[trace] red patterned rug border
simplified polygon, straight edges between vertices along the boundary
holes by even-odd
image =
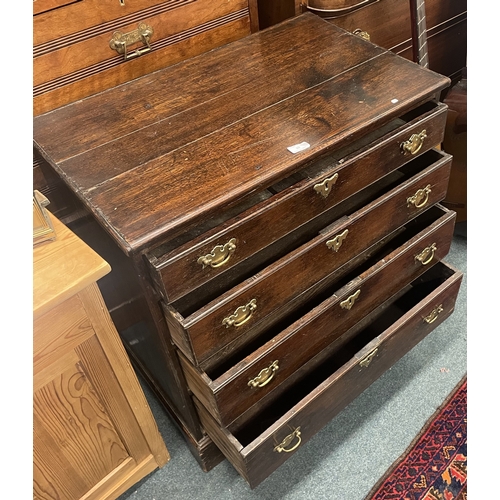
[[[404,452],[394,462],[375,485],[370,492],[365,498],[365,500],[420,500],[432,500],[445,497],[438,496],[434,497],[431,490],[427,495],[422,497],[409,490],[406,493],[401,491],[401,496],[395,496],[395,492],[389,493],[385,496],[381,496],[383,493],[383,489],[391,489],[386,486],[396,483],[396,477],[391,480],[391,476],[395,475],[399,469],[406,467],[423,467],[422,459],[418,454],[418,450],[429,444],[425,442],[428,433],[433,426],[437,428],[432,430],[442,431],[448,433],[448,429],[444,430],[444,424],[449,425],[454,416],[450,414],[455,408],[449,408],[450,402],[463,391],[463,402],[466,406],[467,378],[467,373],[454,388],[444,401],[427,421],[418,434]],[[466,437],[466,419],[462,418],[454,421],[454,425],[458,432],[461,428]],[[449,499],[466,499],[466,470],[462,479],[464,480],[463,491],[454,496]],[[435,448],[436,455],[432,458],[439,460],[438,454],[441,452],[441,448]],[[458,446],[458,442],[449,443],[449,448],[458,451],[453,444]],[[466,463],[466,450],[463,458]],[[429,487],[432,483],[429,480]],[[421,478],[425,481],[425,476]],[[416,482],[413,486],[417,486]]]

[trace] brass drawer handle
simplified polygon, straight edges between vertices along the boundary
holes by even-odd
[[[424,321],[429,324],[432,324],[437,319],[439,315],[439,314],[444,311],[443,310],[442,304],[433,309],[429,315],[425,317],[424,316]]]
[[[429,247],[427,247],[421,252],[415,256],[415,260],[419,261],[424,266],[428,264],[433,260],[435,252],[437,251],[436,243],[434,243]]]
[[[425,138],[427,137],[425,128],[424,130],[417,134],[412,134],[408,140],[403,142],[400,146],[402,150],[405,155],[409,154],[414,155],[418,153],[422,147],[424,143]]]
[[[355,293],[351,295],[346,299],[345,300],[340,302],[340,307],[344,309],[350,310],[359,296],[361,291],[359,288]]]
[[[249,303],[244,306],[238,307],[233,314],[225,318],[222,322],[228,329],[231,326],[239,327],[248,321],[251,317],[253,312],[257,307],[256,299],[252,299]]]
[[[372,360],[378,352],[378,347],[374,349],[362,359],[359,363],[360,366],[365,368],[368,367]]]
[[[115,31],[109,43],[110,48],[123,55],[125,61],[139,56],[150,51],[151,51],[150,40],[154,32],[150,25],[143,23],[139,23],[136,30],[126,33],[119,31]],[[147,47],[145,47],[129,51],[129,46],[141,42]]]
[[[358,28],[353,31],[353,34],[358,36],[366,40],[370,41],[370,36],[367,32],[362,30]]]
[[[343,242],[346,238],[348,234],[348,229],[345,229],[343,232],[337,235],[332,239],[327,241],[326,242],[327,247],[335,252],[338,252]]]
[[[323,181],[314,185],[314,190],[319,194],[325,198],[329,195],[331,191],[333,186],[336,182],[338,179],[339,175],[340,174],[336,173],[330,177],[325,178]]]
[[[233,253],[236,249],[236,238],[231,238],[226,244],[222,245],[218,245],[214,247],[210,253],[204,256],[200,256],[197,261],[198,264],[202,265],[202,269],[206,266],[210,266],[213,268],[217,268],[222,266],[227,263]]]
[[[427,185],[426,187],[421,189],[417,190],[415,194],[407,199],[407,204],[409,207],[412,203],[416,208],[421,208],[425,206],[429,199],[429,195],[431,192],[431,186]]]
[[[288,453],[293,451],[298,448],[301,443],[301,438],[300,425],[292,433],[285,437],[283,441],[278,445],[273,450],[279,453],[284,452]],[[292,443],[294,439],[297,439],[297,443],[291,448],[286,449]]]
[[[255,378],[251,379],[248,383],[249,386],[254,388],[266,386],[273,378],[275,373],[279,369],[278,360],[275,360],[270,366],[260,371],[258,375]]]

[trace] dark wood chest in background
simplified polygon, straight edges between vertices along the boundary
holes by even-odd
[[[450,247],[456,214],[439,204],[446,196],[452,156],[434,147],[442,143],[447,107],[434,99],[451,81],[307,12],[270,28],[34,118],[34,148],[88,215],[75,222],[72,229],[111,264],[112,271],[100,287],[128,352],[177,423],[201,466],[207,471],[225,456],[254,488],[369,385],[452,313],[462,274],[442,261]]]
[[[358,32],[368,35],[371,41],[404,57],[412,60],[412,37],[410,7],[410,0],[258,0],[259,23],[261,29],[308,10],[336,25],[351,32]],[[467,0],[425,0],[427,35],[430,69],[451,78],[453,84],[458,81],[462,70],[466,65],[467,35]]]

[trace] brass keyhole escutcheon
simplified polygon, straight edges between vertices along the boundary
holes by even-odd
[[[359,288],[355,293],[351,295],[346,299],[340,302],[340,307],[347,310],[350,310],[353,306],[355,302],[358,298],[360,294],[361,290]]]
[[[319,194],[325,198],[327,198],[338,179],[339,175],[340,174],[336,173],[331,176],[326,178],[321,182],[314,185],[314,190]]]
[[[276,372],[279,368],[278,360],[275,360],[270,366],[261,370],[257,376],[249,381],[248,384],[251,387],[256,388],[260,388],[265,386],[273,379]]]
[[[440,305],[433,309],[429,315],[425,317],[424,316],[424,321],[429,324],[431,324],[436,321],[439,315],[443,310],[442,304],[440,304]]]
[[[292,433],[285,437],[281,443],[274,447],[274,451],[279,453],[284,452],[288,453],[293,451],[298,448],[301,443],[301,437],[300,426],[294,429]],[[293,447],[288,448],[296,438],[297,441]]]
[[[233,314],[223,319],[222,324],[228,328],[232,326],[238,327],[246,323],[252,316],[253,312],[257,307],[257,303],[256,299],[252,299],[249,303],[243,306],[238,307]]]
[[[429,199],[429,195],[431,192],[431,186],[430,184],[423,188],[417,190],[415,194],[407,199],[407,205],[409,206],[413,204],[416,208],[420,208],[424,207],[427,203]]]
[[[417,134],[412,134],[408,140],[401,143],[401,149],[405,155],[409,154],[414,155],[418,153],[421,149],[424,143],[425,138],[427,137],[425,128],[424,130]]]
[[[368,367],[371,362],[376,355],[378,351],[378,348],[375,348],[359,362],[359,364],[360,366],[365,368]]]
[[[342,245],[343,242],[346,238],[348,234],[348,229],[345,229],[343,232],[337,235],[333,238],[330,240],[326,241],[326,243],[327,247],[335,252],[339,252],[338,251]]]
[[[210,253],[204,256],[200,256],[197,261],[198,264],[202,265],[202,268],[209,266],[213,268],[217,268],[222,266],[228,262],[231,256],[236,250],[236,238],[231,238],[226,244],[222,245],[218,245],[214,247]]]
[[[433,260],[435,253],[437,250],[436,243],[433,243],[431,246],[427,247],[421,252],[415,256],[415,260],[419,261],[424,266],[428,264]]]

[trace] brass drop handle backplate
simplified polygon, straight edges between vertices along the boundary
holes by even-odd
[[[228,328],[232,326],[238,327],[246,323],[251,317],[253,313],[257,307],[257,303],[256,299],[252,299],[249,303],[243,306],[238,307],[233,314],[223,319],[222,324]]]
[[[426,265],[430,263],[433,259],[436,251],[437,251],[436,243],[432,243],[432,245],[423,249],[420,253],[415,256],[415,260],[421,262],[421,264],[425,266]]]
[[[351,295],[344,300],[340,302],[340,307],[347,310],[350,310],[353,306],[355,302],[358,298],[360,294],[361,290],[359,288],[355,293]]]
[[[331,176],[326,178],[321,182],[314,185],[314,190],[319,194],[325,198],[327,198],[331,191],[335,183],[336,183],[340,174],[336,173]]]
[[[228,262],[231,256],[236,250],[236,238],[231,238],[228,242],[223,245],[216,245],[209,254],[199,257],[197,261],[198,264],[202,265],[202,268],[209,266],[213,268],[217,268],[222,266]]]
[[[415,194],[407,199],[407,205],[409,206],[413,204],[416,208],[421,208],[425,206],[429,200],[429,196],[431,192],[431,187],[432,186],[428,185],[425,187],[417,190]]]
[[[119,31],[115,31],[109,43],[110,48],[124,56],[124,60],[126,61],[144,54],[152,50],[151,49],[150,41],[154,32],[151,26],[144,23],[139,23],[136,30],[126,33]],[[131,46],[138,43],[142,43],[145,47],[135,49],[130,49]]]
[[[371,362],[378,352],[378,348],[375,348],[360,361],[359,364],[360,366],[365,368],[368,367]]]
[[[425,317],[424,316],[424,321],[429,324],[431,324],[436,321],[439,315],[443,310],[442,304],[440,304],[440,305],[433,309],[429,315]]]
[[[339,252],[338,251],[342,245],[343,242],[346,238],[348,234],[348,229],[345,229],[343,232],[337,235],[333,238],[330,240],[326,241],[326,243],[327,247],[335,252]]]
[[[276,372],[279,368],[278,360],[275,360],[270,366],[261,370],[257,376],[249,381],[248,384],[251,387],[256,388],[260,388],[265,386],[273,379]]]
[[[294,429],[292,433],[285,437],[281,443],[274,447],[274,451],[279,453],[284,452],[288,453],[293,451],[298,448],[301,443],[301,437],[300,426]],[[290,448],[288,448],[296,438],[297,442]]]
[[[425,138],[427,137],[426,131],[424,128],[420,133],[416,134],[412,134],[408,140],[403,142],[400,146],[403,153],[406,155],[410,154],[413,155],[417,154],[421,149],[424,143]]]

